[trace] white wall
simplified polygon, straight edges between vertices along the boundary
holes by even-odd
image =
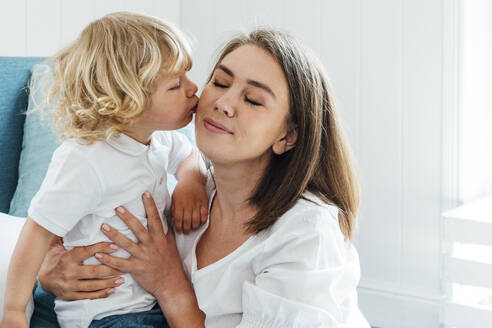
[[[492,123],[492,64],[490,59],[492,55],[492,2],[488,0],[465,0],[463,4],[463,40],[464,44],[463,59],[463,87],[460,136],[460,177],[459,181],[460,189],[459,199],[463,202],[469,201],[492,194],[492,152],[486,150],[490,149],[490,143],[492,139],[492,131],[490,127]]]
[[[440,287],[439,276],[439,255],[441,184],[441,121],[443,110],[443,75],[444,49],[443,0],[308,0],[304,1],[262,0],[238,1],[225,0],[141,1],[47,1],[25,0],[0,3],[0,55],[48,55],[69,39],[89,20],[105,12],[134,4],[140,4],[136,9],[176,20],[195,39],[195,62],[190,76],[202,85],[212,65],[214,50],[234,32],[258,24],[267,24],[286,29],[301,39],[318,53],[330,74],[338,100],[340,110],[360,167],[363,192],[360,226],[356,242],[360,255],[362,271],[360,290],[360,306],[372,324],[387,328],[412,327],[438,327]]]
[[[167,1],[157,0],[64,0],[1,0],[0,5],[0,56],[49,56],[75,39],[85,25],[91,21],[110,12],[122,10],[128,10],[157,16],[169,19],[176,22],[180,21],[180,4],[178,0]]]

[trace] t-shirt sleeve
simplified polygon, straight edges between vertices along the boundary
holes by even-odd
[[[93,212],[97,205],[100,201],[102,192],[100,180],[95,169],[79,150],[64,143],[54,152],[44,180],[39,190],[32,200],[28,210],[28,214],[33,220],[52,233],[62,237],[75,226],[77,222],[85,216]]]
[[[276,238],[272,238],[256,265],[257,276],[253,283],[245,282],[242,295],[243,313],[242,322],[237,326],[242,328],[251,327],[357,327],[364,328],[368,326],[364,318],[355,318],[360,321],[358,325],[352,325],[354,318],[349,318],[354,313],[358,314],[356,289],[360,273],[358,257],[353,257],[351,245],[346,243],[335,218],[328,217],[312,220],[318,213],[306,213],[306,221],[300,220],[297,227],[287,224],[285,228],[275,233]]]
[[[175,175],[178,168],[182,161],[185,159],[191,154],[193,147],[187,137],[181,133],[174,131],[167,131],[161,134],[162,142],[168,146],[169,150],[167,166],[167,173],[170,174]]]

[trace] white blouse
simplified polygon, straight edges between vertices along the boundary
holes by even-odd
[[[314,195],[307,193],[306,197],[320,205],[301,199],[271,227],[264,232],[252,236],[238,248],[220,260],[197,271],[196,247],[200,238],[208,227],[208,223],[187,235],[177,234],[176,241],[188,279],[193,285],[200,309],[206,314],[206,327],[218,328],[233,327],[283,327],[320,327],[369,328],[369,325],[358,308],[356,287],[360,277],[360,266],[357,252],[351,243],[345,241],[337,220],[338,210],[335,206],[327,205]],[[207,187],[209,194],[209,211],[215,192],[215,186],[209,181]]]

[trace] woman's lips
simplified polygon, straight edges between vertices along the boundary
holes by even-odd
[[[233,132],[229,130],[225,127],[219,123],[207,118],[208,119],[204,119],[204,127],[209,131],[213,133],[224,134],[233,134]]]

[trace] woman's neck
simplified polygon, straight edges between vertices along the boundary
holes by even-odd
[[[247,222],[256,214],[257,208],[249,203],[249,199],[252,195],[257,185],[266,169],[266,164],[261,162],[251,163],[243,163],[232,165],[228,164],[226,165],[214,164],[214,177],[216,188],[216,195],[214,204],[225,224],[241,225]]]

